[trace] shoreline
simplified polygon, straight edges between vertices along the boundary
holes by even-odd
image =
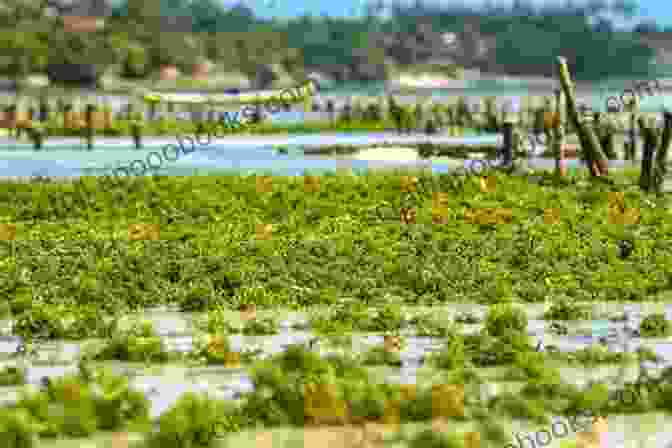
[[[478,175],[484,168],[479,162],[483,159],[459,159],[447,157],[434,157],[427,159],[413,159],[409,158],[405,160],[386,158],[373,159],[360,157],[323,157],[313,156],[306,159],[314,161],[335,161],[337,166],[318,170],[322,175],[322,171],[332,172],[347,171],[357,174],[364,168],[365,172],[384,170],[432,170],[435,174],[448,173],[460,168],[468,172],[473,170],[472,175]],[[164,176],[168,177],[233,175],[240,176],[250,174],[242,170],[232,170],[225,168],[210,168],[211,173],[199,173],[174,175],[168,174],[155,174],[149,173],[139,176],[119,176],[124,178],[139,177]],[[532,170],[553,171],[556,162],[552,159],[535,158],[526,160],[523,165]],[[56,176],[42,175],[47,179],[40,182],[53,183],[71,183],[82,177],[102,177],[104,174],[88,173],[82,173],[69,176]],[[632,161],[618,160],[609,160],[609,170],[626,170],[639,169],[642,160]],[[32,176],[0,176],[0,183],[27,183],[36,182]],[[566,164],[567,168],[581,170],[588,169],[579,159],[567,159]],[[273,172],[272,175],[282,177],[306,175],[305,170],[314,172],[315,168],[304,168],[304,174],[296,172],[294,174]],[[409,153],[408,148],[395,148],[402,151],[397,152]],[[458,175],[470,175],[465,172]],[[355,164],[361,165],[365,163],[365,168]],[[665,187],[665,191],[672,191]],[[259,168],[258,172],[265,171]],[[374,151],[378,148],[374,148],[370,151]]]
[[[29,183],[38,175],[47,177],[56,182],[71,182],[81,177],[98,177],[111,173],[124,177],[147,176],[195,176],[224,174],[231,175],[247,175],[267,171],[279,176],[301,176],[310,171],[331,172],[345,169],[360,172],[390,169],[411,169],[430,170],[435,173],[446,173],[462,168],[478,173],[486,168],[482,161],[484,152],[492,152],[494,147],[502,146],[502,135],[474,137],[377,135],[373,138],[346,138],[324,142],[324,135],[308,136],[303,140],[316,139],[317,142],[302,144],[301,139],[287,137],[280,142],[276,136],[249,136],[227,139],[207,147],[194,144],[184,146],[178,159],[169,158],[164,166],[163,160],[155,169],[156,159],[149,165],[150,169],[129,168],[139,164],[143,166],[145,157],[149,160],[161,143],[175,145],[174,139],[152,139],[139,151],[126,145],[117,138],[113,138],[114,145],[99,147],[89,152],[80,144],[80,149],[66,144],[80,139],[60,139],[64,147],[35,151],[28,145],[5,152],[5,165],[0,172],[0,178],[5,182]],[[556,161],[551,157],[542,155],[545,148],[539,146],[534,157],[516,159],[531,169],[552,170]],[[642,160],[629,161],[616,159],[608,162],[610,169],[639,169]],[[568,168],[585,168],[579,159],[565,158]],[[288,154],[277,153],[278,146],[289,146]],[[435,146],[428,152],[422,152],[427,142]],[[296,153],[296,147],[303,147],[301,152]],[[117,151],[110,151],[116,145]],[[568,146],[572,145],[571,137]]]

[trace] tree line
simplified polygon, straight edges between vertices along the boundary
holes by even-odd
[[[59,17],[45,15],[46,3],[0,0],[0,46],[4,50],[0,60],[0,75],[21,78],[32,73],[45,73],[49,64],[93,64],[102,72],[114,65],[122,78],[143,79],[155,73],[162,65],[174,65],[187,74],[204,59],[225,66],[227,71],[238,71],[254,80],[262,67],[280,64],[292,77],[301,78],[309,71],[319,70],[344,80],[385,79],[391,75],[391,63],[395,70],[433,58],[444,51],[436,45],[436,36],[446,32],[471,35],[461,41],[463,46],[474,45],[474,37],[490,37],[495,44],[483,70],[523,75],[553,75],[553,56],[565,55],[577,80],[592,80],[610,76],[646,76],[650,74],[653,50],[639,41],[640,33],[665,32],[648,21],[632,32],[617,31],[601,14],[607,12],[633,17],[637,7],[626,0],[607,6],[603,0],[592,0],[585,6],[575,6],[568,0],[567,5],[536,9],[520,0],[507,9],[487,5],[483,7],[427,6],[420,3],[410,6],[395,6],[390,16],[383,16],[380,5],[370,4],[366,15],[361,18],[302,17],[284,22],[257,18],[249,8],[238,6],[227,9],[214,0],[125,0],[115,7],[104,28],[90,33],[68,33]],[[465,22],[472,26],[465,32]]]

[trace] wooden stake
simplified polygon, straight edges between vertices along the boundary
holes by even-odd
[[[566,177],[567,171],[565,156],[565,107],[565,100],[563,91],[560,89],[555,89],[555,111],[558,118],[558,122],[553,130],[553,151],[555,156],[556,164],[555,169],[557,174],[561,177]]]
[[[577,130],[577,133],[582,147],[587,153],[592,175],[598,177],[604,175],[608,175],[608,163],[606,157],[598,139],[591,127],[582,122],[577,111],[574,89],[567,65],[566,58],[560,56],[557,59],[560,82],[567,102],[569,119]]]
[[[644,141],[643,153],[639,184],[641,189],[648,192],[652,186],[652,163],[655,150],[658,145],[658,136],[653,128],[648,126],[648,124],[643,116],[639,116],[638,122]]]
[[[664,178],[667,173],[667,156],[670,143],[672,140],[672,113],[668,111],[663,112],[664,124],[660,145],[657,150],[654,168],[654,179],[656,191],[660,192],[664,181]]]

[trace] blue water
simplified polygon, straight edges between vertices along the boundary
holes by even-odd
[[[308,159],[286,155],[274,155],[271,148],[265,151],[261,149],[249,152],[246,159],[232,159],[227,157],[224,151],[212,151],[213,154],[195,156],[189,160],[180,160],[171,166],[166,166],[153,172],[149,171],[144,174],[183,176],[216,174],[225,172],[239,174],[269,174],[287,176],[300,176],[306,174],[318,174],[331,173],[346,169],[351,170],[355,174],[363,174],[372,169],[398,167],[411,167],[420,166],[431,169],[433,173],[446,173],[455,169],[455,165],[444,164],[427,161],[395,161],[385,162],[381,161],[332,159],[326,158]],[[6,161],[0,161],[0,177],[23,177],[38,176],[61,177],[97,176],[109,173],[109,169],[84,168],[73,162],[51,161],[42,160],[36,161],[19,161],[14,160],[11,165]],[[554,165],[554,160],[533,158],[528,160],[530,168],[551,169]],[[465,170],[469,170],[477,160],[465,159],[461,165]],[[567,163],[568,168],[583,168],[581,162],[570,159]],[[619,167],[628,166],[627,161],[609,161],[609,167]],[[472,169],[480,173],[480,165]],[[131,175],[142,175],[141,172]]]
[[[306,170],[319,172],[332,171],[347,167],[357,171],[366,171],[373,163],[380,165],[385,163],[356,160],[345,160],[323,156],[303,156],[303,148],[324,145],[372,145],[385,142],[400,146],[421,141],[468,145],[497,144],[502,140],[498,135],[465,137],[434,137],[401,136],[391,133],[372,133],[364,135],[331,134],[258,137],[234,137],[223,139],[206,146],[195,145],[192,152],[180,155],[176,161],[172,161],[153,159],[158,169],[145,171],[145,175],[197,175],[224,170],[242,173],[267,172],[288,175],[300,175]],[[73,177],[111,173],[112,168],[129,166],[137,160],[146,160],[150,152],[161,153],[166,143],[176,143],[169,139],[161,139],[163,144],[153,141],[145,145],[142,150],[136,150],[127,143],[111,140],[109,146],[104,140],[92,151],[86,151],[79,143],[67,143],[62,140],[49,143],[42,151],[33,151],[28,143],[16,144],[0,153],[0,176],[7,177],[11,176],[28,177],[32,176]],[[280,146],[288,147],[289,154],[279,154],[276,149]],[[134,163],[138,170],[134,175],[143,175],[139,162]],[[447,170],[448,166],[437,165],[436,170]],[[387,164],[403,164],[405,162],[388,162]]]
[[[505,100],[529,96],[554,95],[551,88],[545,94],[535,87],[529,88],[524,81],[508,80],[494,80],[485,79],[467,81],[465,88],[436,89],[436,88],[417,90],[423,96],[429,95],[436,100],[443,98],[459,96],[472,97],[481,97],[494,96],[498,97],[498,103]],[[611,96],[619,97],[625,89],[632,88],[633,83],[643,81],[643,79],[614,79],[590,84],[588,91],[581,89],[577,91],[577,99],[596,111],[606,112],[607,99]],[[343,83],[329,89],[324,89],[321,93],[328,95],[353,96],[360,95],[387,96],[387,90],[384,82],[355,83]],[[669,92],[664,94],[654,91],[652,95],[644,91],[640,99],[640,111],[645,112],[655,112],[660,111],[662,107],[672,108],[672,96]],[[672,67],[668,67],[664,73],[670,72]],[[394,95],[406,96],[406,94],[398,93]]]
[[[595,320],[591,322],[592,331],[592,335],[594,339],[598,339],[600,337],[606,337],[609,335],[609,331],[611,324],[609,320]]]
[[[305,172],[331,172],[348,167],[357,172],[365,172],[373,166],[384,166],[385,162],[360,160],[341,160],[325,158],[315,159],[308,159],[297,156],[277,154],[272,148],[257,148],[245,151],[245,158],[232,158],[229,149],[210,149],[207,154],[202,154],[185,156],[170,165],[166,164],[154,172],[148,171],[145,175],[202,175],[224,171],[242,174],[269,173],[280,175],[301,175]],[[110,168],[95,168],[85,167],[77,161],[41,160],[0,160],[0,176],[5,177],[19,176],[24,177],[37,176],[64,177],[95,176],[111,172]],[[450,166],[433,164],[433,171],[446,172]],[[390,162],[386,165],[404,165],[404,162]]]
[[[40,151],[33,151],[30,144],[22,143],[0,149],[0,177],[28,177],[35,176],[64,177],[95,176],[106,174],[114,174],[113,169],[121,167],[135,167],[128,175],[205,175],[224,171],[243,174],[268,173],[278,175],[302,175],[306,173],[324,173],[347,169],[357,173],[364,173],[370,169],[398,166],[403,167],[422,166],[436,173],[444,173],[461,165],[468,170],[473,164],[473,160],[451,163],[434,163],[425,160],[413,161],[385,161],[354,160],[346,156],[335,157],[323,156],[303,156],[303,148],[324,145],[350,145],[365,146],[386,143],[401,147],[424,141],[457,145],[501,145],[501,136],[491,135],[464,137],[432,136],[398,136],[393,133],[372,133],[363,135],[343,134],[243,137],[229,137],[205,146],[196,144],[188,154],[181,153],[175,161],[157,159],[155,154],[151,160],[157,169],[143,169],[141,162],[147,160],[151,152],[160,153],[167,144],[176,142],[167,138],[150,140],[142,150],[136,150],[124,139],[101,139],[94,150],[88,151],[76,140],[53,140]],[[529,167],[549,169],[554,165],[553,160],[530,158]],[[288,147],[289,154],[277,153],[278,146]],[[611,161],[610,166],[617,167],[625,165],[624,161]],[[570,159],[568,167],[579,167],[581,163]],[[472,169],[479,171],[485,167],[480,165]]]

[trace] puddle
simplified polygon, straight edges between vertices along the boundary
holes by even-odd
[[[193,332],[191,321],[191,316],[172,310],[167,307],[150,309],[142,313],[141,317],[152,323],[155,331],[158,335],[167,337],[172,336],[179,336],[188,334]]]
[[[250,377],[246,374],[243,373],[235,376],[237,377],[233,378],[228,382],[221,387],[225,390],[240,394],[254,391],[254,386]]]
[[[78,369],[76,365],[57,366],[46,366],[28,365],[26,369],[26,384],[35,385],[40,385],[42,380],[44,377],[55,378],[60,378],[69,375],[76,374],[78,373]]]
[[[672,364],[672,341],[667,340],[661,341],[654,344],[648,345],[653,351],[654,353],[662,358],[664,364]]]
[[[190,382],[170,380],[161,374],[160,376],[146,376],[135,378],[132,382],[132,386],[138,390],[144,393],[150,404],[149,414],[152,419],[156,419],[164,412],[172,407],[184,393],[191,392],[198,393],[207,392],[209,385],[205,382]]]
[[[9,356],[16,354],[23,341],[21,337],[15,336],[2,336],[0,339],[0,355]]]
[[[257,348],[262,350],[264,356],[270,356],[285,351],[288,346],[293,345],[309,345],[309,342],[315,337],[311,332],[299,331],[287,331],[279,334],[263,336],[245,335],[235,335],[238,342],[235,346],[235,351],[240,351],[244,349]],[[233,336],[231,337],[232,347],[234,347]]]
[[[528,322],[528,333],[534,335],[545,334],[546,331],[549,324],[547,321],[534,319],[530,319]]]
[[[162,340],[167,351],[173,351],[181,353],[186,353],[191,352],[194,348],[194,340],[193,336],[176,336],[172,337],[163,337]]]

